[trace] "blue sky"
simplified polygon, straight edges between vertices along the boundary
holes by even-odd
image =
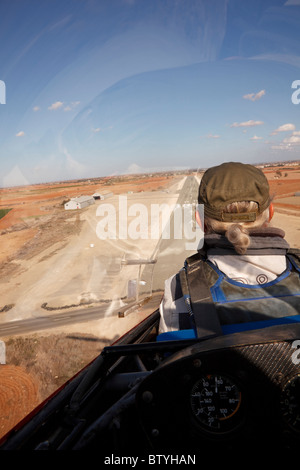
[[[174,0],[0,0],[0,79],[5,86],[5,104],[0,104],[0,185],[5,186],[127,173],[182,168],[204,168],[226,161],[242,161],[250,163],[299,159],[300,141],[300,105],[292,103],[292,83],[300,78],[300,0]],[[0,90],[0,102],[3,101],[3,86]]]

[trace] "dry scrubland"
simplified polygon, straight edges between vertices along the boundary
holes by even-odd
[[[12,188],[0,190],[0,210],[10,208],[10,212],[0,219],[0,285],[17,275],[22,269],[22,262],[30,259],[58,242],[62,242],[61,248],[73,237],[80,234],[83,222],[78,216],[72,224],[66,222],[74,218],[74,211],[64,211],[64,203],[71,197],[98,192],[112,192],[116,195],[131,192],[166,190],[183,176],[160,174],[159,175],[129,176],[121,178],[101,178],[88,181],[77,181]],[[0,366],[0,438],[34,408],[97,356],[102,349],[116,338],[99,337],[89,332],[83,333],[79,325],[77,332],[74,328],[58,330],[51,330],[36,334],[5,338],[6,346],[6,365]],[[300,167],[286,167],[265,168],[265,173],[269,180],[275,208],[274,224],[286,230],[286,237],[291,246],[300,247],[298,243],[300,227],[300,196],[295,197],[295,192],[300,191]],[[146,306],[128,317],[127,330],[151,312]],[[0,304],[0,315],[9,313],[10,306]]]

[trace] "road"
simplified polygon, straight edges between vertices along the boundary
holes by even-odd
[[[15,320],[17,321],[3,323],[0,328],[0,336],[6,336],[14,334],[22,334],[40,330],[44,330],[50,328],[55,328],[69,324],[73,324],[87,321],[96,320],[105,317],[108,308],[107,304],[98,307],[88,307],[70,311],[65,313],[59,313],[22,320]],[[119,309],[116,308],[115,315],[117,315]]]
[[[120,309],[117,304],[115,309],[113,304],[104,303],[101,306],[81,308],[58,313],[48,313],[47,315],[21,320],[16,320],[0,324],[0,337],[28,333],[72,324],[94,320],[98,320],[105,317],[109,314],[111,316],[117,315]],[[161,237],[150,259],[158,259],[154,269],[153,290],[162,290],[164,285],[164,280],[180,269],[186,257],[192,254],[192,251],[186,248],[186,240],[183,236],[178,238],[174,237],[174,213],[172,213],[170,220],[170,236],[167,240]],[[186,204],[194,204],[197,200],[197,192],[199,183],[194,176],[188,176],[179,194],[177,203],[181,208]],[[153,266],[147,266],[143,269],[153,269]]]

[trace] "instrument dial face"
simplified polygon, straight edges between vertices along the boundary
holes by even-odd
[[[235,420],[233,419],[239,409],[241,402],[241,393],[237,385],[229,378],[222,375],[212,375],[214,374],[201,377],[192,388],[190,396],[191,407],[194,415],[198,422],[207,429],[213,432],[219,432],[231,430],[234,425]]]
[[[288,381],[285,386],[281,398],[281,410],[284,420],[295,430],[300,432],[300,375],[297,375]]]

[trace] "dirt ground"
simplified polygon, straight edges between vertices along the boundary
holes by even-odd
[[[38,383],[30,374],[25,371],[24,367],[20,366],[10,365],[9,367],[1,366],[0,373],[0,437],[13,426],[19,422],[25,415],[32,411],[33,405],[38,403],[38,398],[39,392],[38,387]]]
[[[51,277],[51,260],[62,259],[65,247],[77,246],[84,237],[84,232],[91,232],[89,211],[84,209],[79,214],[72,211],[65,211],[64,204],[70,198],[78,195],[98,193],[128,194],[128,198],[150,199],[156,201],[156,193],[162,192],[168,198],[168,188],[176,186],[183,179],[183,175],[163,175],[116,178],[110,185],[107,180],[100,184],[86,181],[0,190],[0,208],[13,208],[8,214],[0,220],[0,273],[1,303],[7,290],[13,298],[18,288],[26,292],[26,283],[38,286],[42,263],[48,265]],[[99,321],[44,331],[35,334],[0,338],[5,341],[6,353],[6,364],[0,365],[0,439],[26,415],[97,356],[105,346],[113,342],[151,313],[145,305],[123,319],[109,316]],[[12,311],[12,304],[0,303],[0,321],[8,321]],[[67,248],[65,258],[73,258],[75,254],[73,248]],[[84,246],[78,247],[78,256],[88,256]],[[81,263],[77,257],[76,264]],[[155,304],[159,304],[160,296]],[[36,282],[34,278],[36,271]]]
[[[82,232],[84,220],[71,211],[64,211],[64,204],[69,198],[85,194],[101,193],[126,194],[147,192],[164,191],[167,197],[169,188],[183,179],[183,175],[160,175],[131,176],[120,178],[97,179],[88,181],[77,181],[3,189],[0,190],[0,209],[12,209],[9,213],[0,220],[0,268],[1,276],[0,287],[3,292],[10,281],[29,269],[36,260],[40,262],[57,254]],[[6,348],[6,365],[0,365],[0,438],[42,401],[98,355],[105,345],[110,344],[116,339],[114,321],[108,318],[103,321],[101,328],[95,330],[93,325],[80,325],[80,332],[77,325],[32,335],[5,338]],[[300,191],[300,167],[287,165],[282,167],[265,168],[264,171],[269,181],[275,209],[273,224],[285,230],[287,240],[291,246],[300,248],[300,202],[295,193]],[[123,321],[119,335],[123,334],[151,312],[144,306]],[[0,302],[0,321],[9,318],[10,304]]]
[[[146,191],[154,191],[168,188],[172,181],[174,185],[174,179],[180,180],[183,176],[177,175],[164,174],[149,176],[128,176],[121,178],[101,178],[93,180],[76,181],[12,188],[0,189],[0,209],[11,209],[7,215],[0,219],[0,236],[4,235],[0,248],[0,263],[11,260],[29,241],[33,241],[32,246],[36,247],[36,242],[43,231],[49,231],[47,224],[53,221],[64,221],[74,217],[74,211],[64,211],[64,205],[70,198],[97,193],[103,194],[112,193],[116,195],[122,194],[139,193]],[[51,244],[56,230],[52,230],[49,239]],[[60,239],[62,234],[58,233],[56,238]]]
[[[292,167],[288,165],[281,167],[269,168],[264,170],[269,182],[270,188],[270,193],[273,198],[274,214],[271,224],[284,230],[286,235],[286,239],[292,248],[300,248],[300,197],[295,195],[295,194],[300,192],[300,166],[296,166]]]

